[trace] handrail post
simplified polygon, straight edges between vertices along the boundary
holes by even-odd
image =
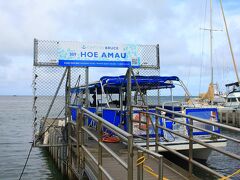
[[[130,126],[131,130],[130,128],[131,132],[130,130],[131,133],[129,134],[133,134],[133,120],[132,122],[133,116],[133,108],[130,103],[129,114],[129,120],[130,122],[128,123],[132,124]]]
[[[80,154],[80,163],[82,164],[80,164],[82,171],[85,167],[85,163],[84,160],[85,162],[84,155],[84,151],[82,147],[83,147],[84,143],[84,130],[82,128],[84,125],[84,113],[85,112],[81,111],[80,118],[80,123],[79,121],[80,126],[79,130],[80,136],[80,145],[81,149]]]
[[[161,156],[161,157],[157,159],[159,160],[158,167],[158,172],[159,176],[158,174],[158,180],[162,180],[163,178],[163,156]]]
[[[128,136],[128,180],[132,180],[133,178],[133,136],[131,135],[132,136]]]
[[[150,139],[149,134],[149,117],[150,119],[148,112],[149,108],[147,106],[146,110],[146,114],[145,112],[146,118],[146,129],[147,141],[146,144],[148,150],[149,148],[149,137]]]
[[[128,128],[130,128],[130,130],[128,132],[131,134],[133,134],[133,120],[132,122],[133,118],[133,107],[131,104],[129,107],[129,114],[127,115],[129,115],[128,119],[129,117],[128,121],[129,119],[129,124]]]
[[[193,166],[192,162],[193,158],[193,128],[191,127],[189,127],[189,175],[192,176],[192,172]],[[193,119],[189,118],[190,124],[191,125],[193,125]]]
[[[68,161],[67,165],[68,163],[68,169],[67,167],[69,177],[72,178],[72,174],[73,176],[71,168],[73,164],[72,163],[72,139],[70,138],[72,135],[72,124],[70,123],[71,119],[68,119],[67,126],[67,134],[68,138],[67,136],[68,144],[67,151],[68,157]],[[69,109],[69,107],[66,108]],[[70,111],[68,110],[67,110],[68,112]]]
[[[98,121],[97,130],[98,128],[98,180],[102,180],[102,171],[100,167],[101,165],[102,167],[102,145],[101,147],[100,142],[102,142],[102,134],[103,136],[102,129],[102,121]]]
[[[159,139],[158,130],[159,123],[158,119],[159,119],[155,114],[155,152],[158,153],[158,145]]]
[[[131,102],[131,85],[132,87],[131,78],[131,68],[128,68],[127,73],[127,95],[126,93],[127,99],[127,111],[128,115],[127,119],[128,123],[127,122],[128,126],[128,133],[133,134],[133,129],[132,118],[131,109],[130,111],[132,103]]]
[[[79,168],[80,160],[80,140],[79,129],[79,125],[80,121],[79,123],[80,119],[80,111],[79,109],[75,110],[77,111],[76,114],[76,131],[77,145],[77,172],[80,172],[80,166]]]
[[[143,163],[142,163],[138,165],[137,168],[137,180],[143,180]],[[143,158],[143,151],[138,151],[137,153],[137,157],[139,160],[142,156]],[[138,164],[138,161],[137,162]]]

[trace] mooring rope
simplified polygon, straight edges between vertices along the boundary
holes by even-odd
[[[147,172],[154,177],[158,178],[159,176],[159,175],[155,173],[153,169],[149,166],[144,164],[144,163],[146,159],[146,158],[144,155],[142,156],[137,159],[137,163],[136,166],[138,166],[142,164],[143,165],[143,169]],[[163,180],[169,180],[165,177],[163,177]]]
[[[232,175],[225,176],[219,179],[220,180],[226,180],[233,176],[238,175],[236,174],[240,174],[240,169],[238,169],[238,170],[231,174]]]
[[[33,142],[31,142],[31,146],[29,151],[28,154],[28,155],[23,168],[21,174],[19,178],[19,180],[21,180],[22,176],[24,172],[29,159],[33,146]]]

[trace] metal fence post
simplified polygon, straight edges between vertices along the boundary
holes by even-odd
[[[192,176],[192,172],[193,166],[192,162],[193,158],[193,140],[192,142],[193,136],[193,128],[191,127],[190,126],[189,129],[189,175]],[[189,117],[190,125],[192,126],[193,124],[193,120],[190,118]]]
[[[132,180],[133,178],[133,136],[129,136],[128,139],[128,180]]]
[[[71,179],[72,176],[72,172],[71,170],[72,164],[72,141],[70,137],[72,133],[70,132],[72,132],[71,129],[72,131],[71,123],[68,122],[67,124],[68,134],[68,151],[67,149],[68,153],[68,159],[67,157],[68,163],[68,173]]]
[[[79,130],[80,112],[79,108],[77,109],[76,122],[76,132],[77,146],[77,172],[81,172],[80,169],[80,165],[79,167],[80,163],[80,139]]]
[[[155,136],[156,134],[155,141],[155,152],[158,153],[158,143],[159,141],[158,128],[159,125],[158,116],[155,115]]]
[[[132,117],[133,113],[133,109],[132,104],[130,104],[129,111],[129,121],[130,127],[129,125],[130,131],[131,133],[129,134],[133,134],[133,124],[132,120],[133,116]],[[131,102],[131,101],[130,100],[130,102]]]
[[[79,121],[80,126],[79,130],[80,136],[80,148],[81,146],[80,155],[80,167],[83,171],[85,165],[84,152],[83,148],[82,148],[84,144],[84,130],[82,128],[84,125],[84,113],[85,112],[81,111],[80,118],[80,123]]]
[[[86,67],[85,72],[85,81],[86,83],[85,96],[86,94],[85,99],[85,103],[84,101],[85,105],[84,103],[86,109],[88,109],[90,104],[89,97],[90,99],[89,88],[89,67]],[[85,138],[85,142],[88,142],[88,135],[86,132]],[[85,117],[84,119],[84,124],[85,122]]]
[[[86,67],[85,72],[85,80],[86,84],[85,95],[86,95],[85,100],[85,107],[88,108],[89,106],[89,88],[88,90],[89,84],[89,67]]]
[[[102,142],[102,134],[103,136],[102,129],[102,122],[100,121],[98,121],[98,126],[97,124],[98,132],[98,180],[102,180],[102,171],[100,167],[101,165],[102,167],[102,145],[101,147],[100,142]]]
[[[127,118],[128,122],[128,131],[131,135],[133,132],[132,118],[132,114],[130,114],[131,112],[130,107],[131,109],[131,68],[128,68],[127,75],[127,104],[128,120]]]
[[[158,172],[159,176],[158,174],[158,180],[162,180],[163,178],[163,157],[162,155],[159,159],[158,168]]]
[[[72,128],[70,123],[71,119],[71,111],[69,105],[70,107],[70,101],[71,101],[70,97],[71,79],[71,68],[69,67],[67,67],[67,73],[65,89],[65,123],[67,126],[67,139],[68,145],[67,154],[68,154],[67,158],[68,173],[71,179],[72,175],[72,171],[71,170],[72,164],[72,141],[70,137],[72,134]]]
[[[137,168],[137,180],[143,180],[143,163],[142,163],[138,165]],[[143,152],[142,151],[138,151],[137,156],[137,157],[139,160],[142,156],[143,158]],[[138,164],[138,161],[137,162]]]
[[[147,139],[146,146],[148,150],[149,148],[149,137],[150,139],[149,132],[149,119],[150,117],[148,113],[149,108],[147,106],[146,111],[146,115],[145,113],[146,117],[146,131]]]

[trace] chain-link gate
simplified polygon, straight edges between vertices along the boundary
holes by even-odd
[[[33,91],[34,99],[33,103],[34,129],[34,134],[33,140],[39,133],[39,129],[41,124],[41,120],[45,118],[54,118],[58,117],[61,118],[65,117],[65,111],[63,110],[65,106],[66,77],[64,74],[66,68],[58,66],[58,55],[59,43],[64,43],[66,42],[54,41],[50,41],[40,40],[34,39],[34,56],[33,79]],[[140,68],[132,70],[135,75],[160,75],[159,52],[159,45],[138,45],[139,51],[141,58],[141,63]],[[86,75],[88,79],[88,72],[86,67],[72,67],[70,77],[71,87],[75,87],[78,82],[78,85],[82,85],[86,84]],[[79,43],[77,42],[67,42],[65,43],[76,45]],[[147,100],[149,104],[152,100],[156,100],[155,98],[151,98]],[[64,78],[61,84],[60,84],[62,76]],[[154,96],[157,92],[152,92]],[[49,109],[50,105],[51,107],[50,112]],[[59,87],[59,91],[57,92],[58,87]],[[91,97],[88,98],[91,100]]]

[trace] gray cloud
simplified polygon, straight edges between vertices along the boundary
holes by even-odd
[[[3,66],[7,66],[11,64],[12,63],[12,59],[9,57],[0,55],[0,67]]]
[[[168,75],[177,75],[188,81],[190,75],[195,81],[199,78],[201,62],[203,61],[204,72],[203,75],[207,82],[209,75],[209,46],[205,45],[204,52],[204,56],[201,55],[201,38],[203,34],[198,28],[203,27],[204,7],[205,0],[199,1],[195,1],[161,0],[130,1],[126,0],[121,1],[73,0],[44,0],[40,1],[34,0],[17,0],[15,1],[0,1],[0,27],[5,27],[0,29],[0,52],[3,58],[0,57],[0,65],[1,75],[5,82],[12,82],[11,83],[22,80],[23,84],[31,84],[31,72],[33,48],[33,38],[49,40],[70,40],[88,42],[112,42],[119,43],[160,44],[161,62],[161,73]],[[224,1],[224,5],[231,35],[233,37],[237,37],[240,32],[239,13],[240,2],[232,1]],[[220,70],[229,65],[229,71],[232,71],[231,66],[222,60],[223,56],[229,62],[230,56],[226,41],[222,34],[216,33],[214,40],[214,47],[215,55],[214,60]],[[219,9],[214,12],[214,26],[222,29],[223,25]],[[234,51],[238,52],[239,48],[239,38],[232,38]],[[110,70],[109,74],[116,73],[124,73],[123,70]],[[92,72],[98,75],[103,71],[95,68]],[[209,43],[208,34],[206,31],[204,43]],[[11,66],[12,72],[7,71],[3,66]],[[239,62],[239,53],[236,53],[236,58]],[[214,7],[219,7],[214,0]],[[231,72],[228,77],[233,79]],[[0,94],[6,92],[1,89]],[[208,16],[205,24],[208,25]],[[17,76],[18,72],[22,76]],[[25,89],[22,87],[21,92]],[[196,92],[196,88],[192,91]]]

